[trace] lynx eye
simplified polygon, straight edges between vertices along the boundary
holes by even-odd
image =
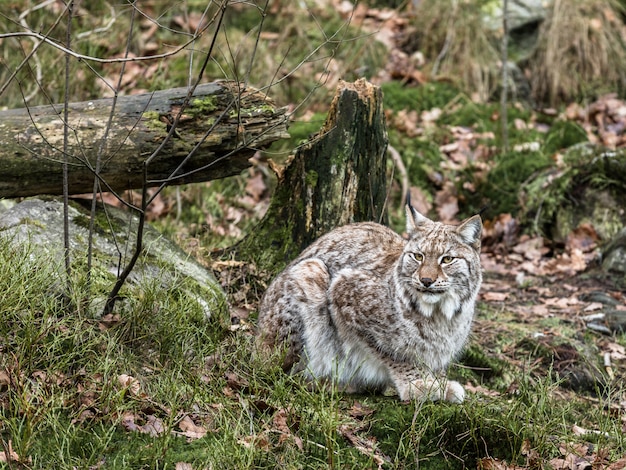
[[[452,256],[446,255],[441,259],[441,263],[444,264],[448,264],[452,262],[454,258]]]
[[[420,253],[411,253],[411,256],[418,262],[422,262],[424,258],[424,256]]]

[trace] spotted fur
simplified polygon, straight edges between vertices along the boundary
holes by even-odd
[[[368,222],[348,225],[334,230],[314,242],[272,282],[262,300],[259,312],[259,337],[262,344],[271,347],[287,347],[283,367],[292,372],[301,372],[317,383],[333,381],[347,390],[358,391],[395,387],[400,399],[463,401],[465,393],[461,384],[443,379],[444,371],[465,345],[474,315],[475,300],[482,280],[480,262],[480,241],[482,226],[479,216],[471,217],[458,226],[431,221],[407,204],[406,208],[408,241],[383,225]]]

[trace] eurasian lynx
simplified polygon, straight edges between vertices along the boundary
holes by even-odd
[[[475,300],[481,283],[480,248],[482,224],[478,214],[455,226],[432,221],[419,213],[407,202],[406,209],[408,242],[385,226],[369,222],[352,224],[335,229],[314,242],[272,282],[262,300],[259,312],[259,335],[264,346],[287,348],[283,367],[292,372],[302,371],[310,378],[322,381],[331,380],[349,391],[380,389],[393,385],[401,399],[464,401],[465,391],[458,382],[446,381],[442,373],[464,346],[472,324]]]

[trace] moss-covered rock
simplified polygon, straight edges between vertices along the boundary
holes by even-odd
[[[521,198],[523,212],[522,221],[527,227],[546,236],[558,243],[563,243],[570,232],[582,224],[590,224],[603,242],[607,242],[626,225],[626,209],[622,203],[626,198],[626,150],[611,151],[588,144],[579,144],[570,148],[563,156],[563,164],[558,168],[552,167],[536,173],[524,187]]]
[[[219,284],[211,274],[177,246],[150,226],[144,228],[143,253],[129,278],[126,288],[122,294],[126,297],[141,297],[145,285],[156,283],[173,295],[180,292],[199,304],[206,317],[218,316],[225,312],[225,296]],[[35,198],[25,200],[0,214],[0,236],[9,240],[17,246],[27,244],[54,260],[59,279],[56,284],[63,285],[64,271],[63,203],[58,198],[45,200]],[[123,268],[134,251],[138,221],[137,216],[111,207],[98,211],[94,223],[92,266],[90,276],[93,294],[92,305],[98,307],[114,283],[117,275]],[[72,203],[68,208],[71,266],[73,271],[86,277],[90,218],[89,211],[78,203]]]

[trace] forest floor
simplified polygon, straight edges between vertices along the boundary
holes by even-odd
[[[626,102],[615,93],[595,93],[593,84],[584,84],[586,95],[554,108],[512,101],[508,104],[508,149],[501,134],[502,107],[456,80],[479,63],[464,43],[433,77],[428,72],[447,48],[433,43],[430,56],[423,54],[431,35],[418,28],[451,24],[459,37],[475,37],[483,30],[471,20],[484,17],[478,2],[463,2],[464,23],[453,23],[445,2],[436,1],[442,16],[429,22],[401,12],[333,2],[273,2],[266,15],[254,2],[232,2],[219,46],[204,76],[247,79],[294,112],[290,138],[257,155],[257,164],[240,176],[203,184],[169,187],[149,206],[148,220],[216,274],[227,294],[229,318],[206,319],[179,289],[162,289],[158,283],[143,286],[143,294],[109,317],[94,316],[83,306],[99,294],[85,290],[83,255],[74,256],[71,309],[65,296],[58,296],[58,274],[48,261],[26,247],[20,252],[0,240],[0,469],[64,469],[355,468],[619,470],[626,468],[626,337],[624,329],[625,288],[600,270],[600,228],[588,223],[573,227],[558,243],[542,230],[552,228],[550,216],[531,227],[520,206],[529,187],[546,169],[555,180],[575,166],[565,151],[580,144],[615,150],[626,147]],[[485,274],[472,335],[465,354],[451,367],[450,376],[462,382],[469,393],[465,404],[401,402],[394,396],[311,392],[302,379],[284,374],[275,360],[263,361],[253,356],[257,305],[274,272],[261,271],[248,260],[220,256],[217,250],[230,247],[253,229],[267,209],[275,181],[266,158],[281,162],[321,127],[338,79],[353,80],[364,75],[383,88],[390,147],[399,153],[404,169],[390,164],[389,219],[394,230],[402,231],[405,188],[423,214],[452,223],[487,205],[482,262]],[[143,4],[131,52],[147,56],[184,42],[207,21],[199,2],[182,2],[183,7],[161,0]],[[84,29],[77,46],[109,58],[125,55],[132,8],[96,1],[82,3],[76,27]],[[135,93],[187,84],[201,60],[181,54],[166,62],[127,62],[122,92]],[[44,76],[34,81],[29,71],[1,103],[10,108],[25,106],[23,85],[45,88],[29,104],[45,104],[63,97],[58,65],[64,56],[48,48],[35,66]],[[109,83],[117,83],[120,64],[91,65],[78,60],[73,63],[72,99],[85,100],[113,93]],[[45,2],[26,11],[15,1],[2,16],[8,32],[24,21],[35,31],[45,31],[62,13],[59,2]],[[26,36],[21,43],[3,41],[8,75],[33,47]],[[582,11],[593,32],[618,20],[606,10]],[[624,190],[623,179],[597,174],[600,188]],[[210,33],[194,42],[194,51],[210,50]],[[571,65],[568,61],[560,76],[570,78]],[[562,198],[545,204],[564,205],[571,199]],[[55,29],[56,39],[63,44],[64,31]],[[254,50],[256,60],[238,54]],[[500,76],[496,58],[489,63]]]

